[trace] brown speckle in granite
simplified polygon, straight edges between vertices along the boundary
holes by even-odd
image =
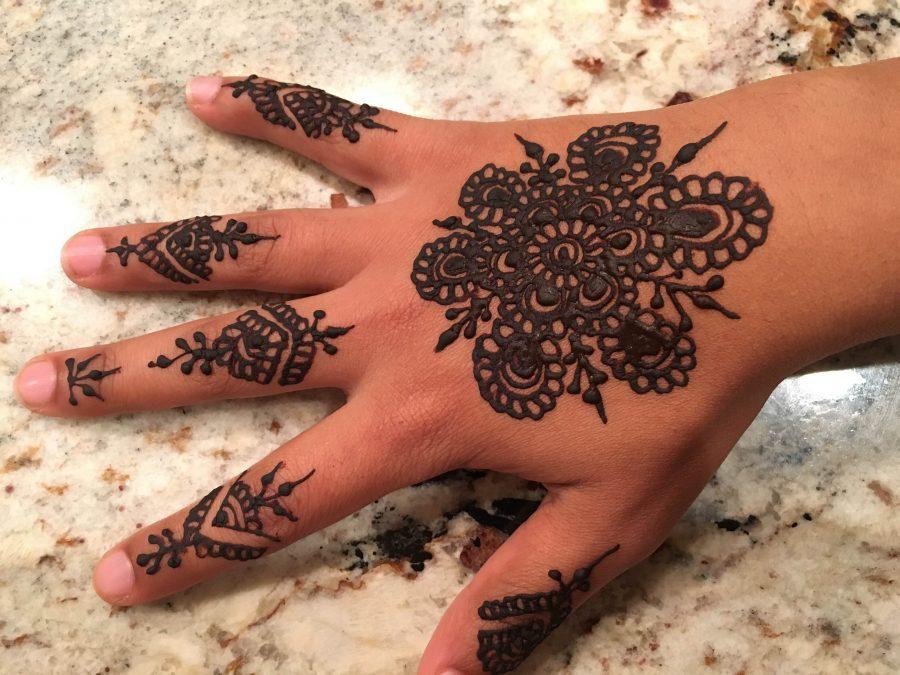
[[[30,446],[24,453],[6,458],[4,463],[2,472],[7,473],[26,468],[35,468],[41,466],[42,460],[36,456],[40,450],[40,446]]]
[[[641,0],[643,12],[646,16],[658,16],[670,8],[670,0]]]
[[[51,129],[49,135],[51,139],[82,124],[87,120],[88,116],[87,112],[75,106],[70,106],[63,112],[63,117],[68,118]]]
[[[228,663],[226,667],[224,672],[227,674],[235,673],[239,673],[245,659],[245,655],[239,655]]]
[[[145,104],[148,108],[156,112],[166,100],[166,87],[162,83],[156,82],[149,85],[147,89],[148,99]]]
[[[11,639],[5,638],[0,638],[0,643],[2,643],[3,647],[7,649],[21,645],[28,641],[30,637],[28,633],[23,633]]]
[[[53,485],[42,484],[42,487],[48,492],[55,495],[60,496],[64,494],[69,488],[69,484]]]
[[[679,90],[671,97],[665,105],[668,107],[669,106],[677,105],[693,101],[695,96],[683,90]]]
[[[348,202],[346,196],[342,193],[332,193],[330,196],[330,208],[344,208],[348,207]]]
[[[708,647],[705,652],[703,661],[705,666],[710,667],[717,663],[718,659],[714,650],[712,647]]]
[[[596,76],[602,73],[604,66],[604,61],[599,57],[594,57],[586,56],[578,59],[573,59],[573,64],[580,69],[592,75]]]
[[[477,572],[508,537],[495,528],[489,527],[479,527],[460,551],[460,562],[468,569]]]
[[[877,574],[872,574],[865,577],[867,580],[882,586],[888,586],[893,584],[895,581],[884,576]]]
[[[11,484],[7,484],[5,487],[5,492],[8,494],[12,494],[14,491],[14,486]]]
[[[276,434],[280,432],[283,426],[277,419],[273,418],[269,426],[269,431]]]
[[[877,480],[872,480],[867,485],[867,486],[881,502],[888,506],[894,506],[894,496],[891,490],[879,481]]]
[[[820,619],[818,623],[818,630],[824,635],[823,645],[828,646],[835,646],[841,643],[841,633],[839,628],[830,620],[824,619]]]
[[[571,94],[560,98],[566,107],[572,107],[578,104],[582,103],[587,99],[583,96],[575,94]]]
[[[212,455],[217,458],[228,461],[232,458],[232,454],[230,451],[223,449],[218,449],[213,451]]]
[[[147,432],[146,436],[149,443],[165,443],[169,444],[180,454],[186,453],[187,443],[191,440],[192,434],[192,428],[189,426],[182,426],[179,430],[166,434],[160,433],[158,429],[153,429]]]
[[[49,155],[34,165],[34,172],[39,175],[44,175],[54,166],[60,162],[59,158],[53,155]]]
[[[59,537],[56,541],[56,545],[67,547],[71,547],[83,544],[86,540],[82,537],[71,537],[67,534]]]
[[[127,474],[121,473],[111,466],[108,466],[101,475],[101,479],[108,484],[123,483],[128,480],[130,476]]]
[[[769,623],[760,617],[758,615],[755,610],[750,613],[751,623],[756,626],[762,636],[766,638],[775,638],[783,636],[785,632],[779,632],[774,630]]]
[[[65,565],[57,556],[50,554],[45,554],[40,556],[37,563],[38,566],[42,566],[47,565],[55,567],[60,570],[65,569]]]

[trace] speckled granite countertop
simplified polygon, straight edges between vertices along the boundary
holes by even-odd
[[[119,2],[0,0],[0,204],[0,509],[0,672],[207,672],[410,673],[443,609],[471,575],[473,536],[499,541],[540,495],[512,478],[464,473],[397,493],[264,561],[152,606],[113,611],[90,590],[90,567],[99,555],[126,533],[191,501],[203,487],[236,472],[341,404],[337,394],[321,392],[82,422],[40,418],[15,405],[12,376],[28,356],[49,350],[123,338],[248,303],[252,294],[116,296],[79,290],[63,277],[56,258],[62,242],[81,227],[249,209],[327,204],[331,193],[362,194],[319,168],[271,147],[214,133],[192,117],[182,104],[182,84],[194,74],[254,72],[327,86],[335,93],[421,115],[481,119],[644,108],[696,97],[790,70],[900,55],[898,3],[893,0],[609,0],[605,2],[301,1]],[[895,338],[836,357],[784,382],[660,551],[580,609],[528,664],[538,672],[897,672],[900,668],[900,341]]]

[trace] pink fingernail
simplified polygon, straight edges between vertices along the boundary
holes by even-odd
[[[132,592],[134,584],[134,570],[130,560],[126,553],[121,550],[115,550],[103,558],[94,570],[94,586],[97,592],[104,600],[113,601],[124,599]]]
[[[208,104],[212,102],[219,92],[222,86],[222,78],[212,76],[198,76],[189,81],[186,92],[187,103],[199,105]]]
[[[96,235],[83,235],[74,237],[67,242],[63,249],[62,255],[64,267],[73,275],[79,277],[86,277],[95,274],[99,269],[106,254],[106,248],[101,238]]]
[[[55,391],[57,383],[57,376],[55,366],[49,361],[39,361],[28,365],[20,373],[16,381],[16,389],[22,402],[29,406],[37,406],[49,403]]]

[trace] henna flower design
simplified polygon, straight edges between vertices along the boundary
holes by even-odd
[[[271,542],[280,543],[281,538],[266,530],[282,519],[297,523],[298,517],[284,504],[296,488],[316,474],[314,469],[297,480],[286,480],[275,486],[276,476],[285,464],[281,461],[259,479],[259,487],[255,492],[246,479],[246,471],[240,474],[222,496],[224,485],[215,488],[188,510],[179,535],[169,528],[163,528],[159,534],[149,534],[147,540],[156,550],[139,553],[134,560],[149,576],[159,573],[164,562],[170,570],[179,568],[185,555],[192,551],[197,558],[222,558],[227,560],[244,562],[261,557],[268,549]],[[234,533],[251,536],[235,538]],[[212,509],[218,505],[214,516]]]
[[[282,82],[259,77],[254,74],[243,80],[222,85],[231,89],[234,99],[246,93],[259,113],[269,123],[295,130],[299,124],[306,136],[314,139],[330,135],[334,129],[340,129],[344,138],[353,143],[360,141],[360,133],[357,127],[395,132],[397,130],[378,122],[374,119],[381,111],[376,107],[366,104],[356,104],[328,93],[321,89],[306,85]]]
[[[205,333],[198,331],[193,334],[194,347],[184,338],[176,338],[174,345],[182,351],[172,356],[158,355],[147,367],[165,369],[180,361],[180,371],[189,376],[196,366],[203,375],[212,375],[216,366],[226,368],[230,377],[260,384],[270,384],[280,369],[278,384],[284,386],[299,384],[311,368],[316,354],[320,347],[326,354],[333,355],[339,350],[331,341],[349,332],[354,327],[320,326],[327,313],[322,310],[314,311],[312,321],[298,313],[290,304],[278,302],[265,304],[258,310],[248,310],[237,317],[234,322],[225,326],[217,337],[210,339]]]
[[[474,375],[482,396],[498,413],[537,420],[554,408],[562,393],[578,394],[607,422],[600,387],[612,377],[627,382],[635,393],[665,393],[686,385],[697,358],[687,301],[700,310],[714,310],[731,319],[740,318],[712,296],[725,285],[719,270],[745,258],[765,241],[773,209],[764,191],[752,179],[721,174],[679,176],[676,172],[726,128],[724,122],[708,136],[682,146],[668,165],[655,159],[661,141],[658,126],[624,122],[590,129],[568,145],[567,169],[559,168],[560,156],[516,135],[528,159],[515,171],[489,164],[472,174],[461,189],[458,203],[464,214],[433,222],[450,233],[424,245],[414,262],[411,277],[421,298],[447,306],[445,317],[452,323],[438,338],[436,352],[446,348],[461,336],[474,340]]]
[[[248,246],[265,240],[276,241],[280,236],[259,235],[248,231],[247,223],[230,218],[222,230],[215,229],[215,224],[221,220],[221,216],[198,216],[168,224],[143,237],[136,243],[130,243],[127,236],[122,238],[119,245],[108,249],[106,253],[113,253],[118,256],[122,267],[127,267],[131,255],[158,274],[172,281],[185,284],[191,284],[209,280],[212,274],[211,259],[220,262],[224,260],[226,252],[232,260],[237,260],[239,251],[238,244]]]
[[[548,591],[508,596],[483,602],[478,609],[478,617],[492,626],[478,631],[477,637],[479,646],[476,654],[482,665],[484,672],[495,673],[511,672],[519,667],[534,649],[570,615],[573,609],[575,591],[585,593],[591,591],[590,577],[594,569],[607,558],[620,550],[618,543],[584,567],[576,569],[570,581],[566,582],[560,570],[550,569],[547,576],[555,582],[558,587]]]

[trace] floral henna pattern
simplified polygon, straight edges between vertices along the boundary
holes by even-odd
[[[221,263],[226,253],[235,261],[238,256],[238,244],[251,245],[264,240],[276,241],[280,236],[266,236],[249,232],[246,222],[229,219],[223,230],[216,230],[213,224],[221,220],[221,216],[199,216],[171,223],[142,238],[134,245],[124,236],[118,246],[107,249],[107,253],[116,253],[123,267],[127,266],[129,259],[132,255],[155,272],[174,282],[189,284],[209,280],[213,271],[209,264],[212,257]]]
[[[724,129],[724,122],[708,136],[683,146],[668,165],[654,160],[661,141],[658,126],[624,122],[590,129],[568,145],[567,169],[559,167],[560,156],[516,135],[529,159],[515,171],[489,164],[472,174],[462,187],[458,203],[464,214],[433,222],[450,233],[424,245],[414,262],[411,277],[421,298],[449,307],[444,314],[451,324],[438,338],[436,352],[444,349],[460,337],[476,338],[473,352],[474,374],[482,396],[496,411],[518,418],[542,419],[563,393],[580,394],[583,401],[595,407],[603,423],[607,420],[600,389],[611,374],[639,393],[665,393],[686,385],[697,358],[686,301],[699,309],[716,311],[733,320],[740,317],[720,304],[713,296],[725,283],[718,272],[765,242],[773,209],[764,191],[751,179],[714,172],[705,176],[675,174]],[[493,320],[485,332],[481,324]]]
[[[478,617],[484,621],[505,622],[503,628],[479,630],[477,637],[479,646],[476,655],[486,673],[504,673],[516,669],[539,644],[568,617],[573,608],[573,595],[575,591],[586,592],[590,590],[590,576],[594,568],[605,559],[619,550],[621,546],[615,545],[585,567],[576,570],[570,582],[564,582],[560,571],[552,568],[547,575],[558,584],[559,588],[546,592],[508,596],[500,600],[485,601],[478,609]],[[521,621],[506,622],[507,618],[532,617]]]
[[[246,93],[266,122],[295,130],[298,123],[308,138],[317,138],[330,135],[335,128],[340,128],[344,137],[351,143],[355,143],[361,138],[357,126],[367,129],[380,129],[392,132],[398,131],[372,119],[380,113],[379,108],[365,104],[356,104],[314,87],[293,83],[285,83],[250,75],[247,79],[222,85],[233,89],[232,94],[235,99]]]
[[[247,561],[261,557],[268,549],[268,545],[254,545],[220,540],[202,532],[205,526],[250,534],[277,543],[280,539],[266,530],[261,515],[262,509],[269,509],[274,516],[295,522],[299,519],[279,500],[290,496],[295,488],[313,476],[315,469],[296,481],[285,481],[274,487],[276,473],[284,466],[280,461],[273,469],[260,478],[260,487],[256,492],[243,480],[246,471],[237,478],[222,498],[215,515],[209,523],[209,516],[224,486],[215,488],[190,509],[183,523],[181,536],[176,536],[170,528],[163,528],[159,534],[148,535],[148,542],[157,548],[154,552],[137,554],[136,564],[146,568],[146,574],[153,575],[159,571],[164,561],[172,570],[179,567],[186,552],[192,549],[198,558],[222,558],[233,561]]]
[[[210,341],[204,333],[198,331],[193,334],[193,348],[185,338],[176,338],[175,345],[183,351],[174,356],[160,355],[147,365],[152,368],[167,368],[180,360],[182,374],[191,374],[196,366],[205,375],[211,375],[215,366],[225,367],[232,377],[261,384],[269,384],[280,370],[278,385],[295,385],[302,381],[311,367],[319,347],[330,355],[336,354],[338,348],[328,341],[350,332],[353,327],[320,327],[319,323],[327,314],[321,310],[315,310],[312,321],[298,314],[291,305],[284,303],[264,304],[259,310],[250,310],[238,316],[235,322],[225,327],[217,338]]]
[[[68,401],[71,406],[78,406],[78,401],[75,393],[78,389],[84,396],[95,398],[101,401],[105,401],[98,390],[100,381],[109,376],[121,372],[121,366],[108,370],[101,370],[95,369],[85,372],[89,365],[101,355],[99,353],[77,363],[73,357],[65,360],[67,371]]]

